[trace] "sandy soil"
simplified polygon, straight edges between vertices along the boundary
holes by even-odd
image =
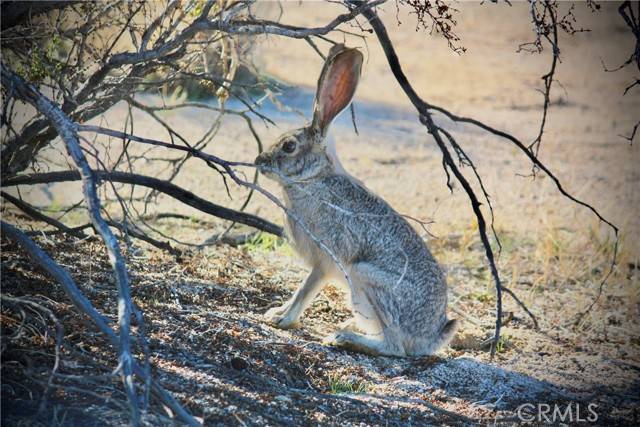
[[[640,96],[621,94],[635,76],[630,70],[605,74],[601,60],[611,67],[624,61],[633,44],[610,3],[595,15],[578,6],[578,22],[592,31],[560,39],[562,56],[549,121],[540,155],[572,193],[595,206],[622,230],[620,262],[597,306],[576,325],[576,318],[592,301],[608,268],[611,237],[588,211],[561,197],[548,177],[522,178],[532,170],[521,154],[503,141],[472,128],[449,125],[477,164],[494,203],[496,224],[505,247],[498,263],[504,280],[537,315],[541,331],[534,331],[528,317],[507,297],[505,310],[511,317],[504,330],[504,347],[492,363],[482,343],[492,332],[494,297],[470,208],[460,188],[449,194],[436,145],[416,121],[409,104],[388,71],[381,51],[371,36],[367,42],[348,36],[348,44],[362,47],[368,54],[356,100],[356,111],[382,111],[358,136],[346,122],[332,129],[339,155],[346,168],[403,213],[433,222],[424,236],[448,274],[451,315],[462,319],[463,327],[452,347],[433,359],[405,360],[371,357],[329,349],[319,344],[323,335],[349,315],[339,292],[329,287],[310,309],[300,331],[286,332],[272,329],[259,315],[288,296],[305,275],[305,270],[284,245],[271,250],[255,245],[239,249],[216,246],[186,255],[181,263],[151,250],[129,255],[136,299],[149,318],[153,360],[160,378],[208,424],[279,424],[302,423],[391,425],[459,422],[428,404],[484,420],[513,417],[519,404],[533,402],[598,403],[601,424],[634,424],[640,392],[639,286],[640,229],[638,187],[640,181],[638,144],[630,145],[618,135],[628,134],[639,116]],[[467,51],[463,56],[451,52],[443,39],[413,30],[415,18],[400,10],[398,27],[395,8],[388,5],[383,16],[409,79],[427,100],[465,116],[473,116],[528,141],[534,139],[541,115],[540,76],[548,70],[549,54],[533,55],[515,52],[518,44],[532,39],[526,5],[460,4],[458,32]],[[256,48],[254,60],[271,76],[312,90],[322,60],[303,42],[268,37]],[[84,254],[82,267],[73,273],[79,282],[100,301],[100,307],[112,315],[115,310],[104,260],[98,259],[99,246],[65,244],[69,251],[56,256],[71,269],[73,254]],[[251,161],[257,150],[243,119],[229,117],[207,150],[224,158]],[[217,175],[192,160],[175,181],[205,198],[237,208],[243,203],[242,190],[233,187],[235,198],[229,201]],[[199,243],[227,226],[160,196],[156,211],[181,211],[208,223],[158,222],[159,229],[183,241]],[[47,280],[32,272],[16,248],[3,245],[3,292],[35,293]],[[197,140],[216,117],[210,112],[188,108],[163,115],[189,140]],[[285,3],[283,22],[320,25],[329,21],[340,8],[328,5]],[[38,205],[59,205],[78,200],[79,186],[67,183],[22,194]],[[264,143],[303,120],[294,113],[274,126],[257,128]],[[256,196],[247,209],[281,224],[281,212],[265,200]],[[165,136],[161,127],[141,114],[135,114],[136,134],[157,138]],[[127,110],[120,104],[104,115],[104,124],[120,128]],[[331,394],[335,383],[366,384],[364,393]],[[93,402],[107,420],[114,408]],[[153,165],[141,165],[141,171],[166,176]],[[13,348],[12,356],[35,343],[27,340]],[[260,6],[261,14],[274,15],[275,5]],[[240,370],[232,365],[236,356],[248,364]],[[276,185],[263,180],[264,187],[278,193]],[[29,406],[24,391],[15,393]],[[56,309],[75,320],[65,307]],[[38,344],[51,351],[50,340]],[[68,365],[69,374],[83,369]],[[53,242],[40,242],[53,251]]]

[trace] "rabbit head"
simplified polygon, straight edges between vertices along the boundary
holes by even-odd
[[[306,127],[289,132],[279,137],[276,143],[256,158],[255,163],[262,173],[285,184],[287,180],[292,181],[307,180],[325,173],[333,173],[335,165],[327,150],[326,137],[329,126],[335,117],[348,106],[352,99],[359,80],[363,57],[361,53],[356,49],[347,48],[343,45],[335,45],[330,51],[318,81],[318,85],[313,108],[313,118],[311,124]]]

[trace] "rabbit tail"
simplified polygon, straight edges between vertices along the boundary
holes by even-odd
[[[411,350],[408,354],[415,356],[425,356],[434,354],[439,349],[449,343],[457,331],[460,322],[456,319],[451,319],[446,322],[437,335],[426,340],[422,340],[422,343],[414,347],[412,352]]]

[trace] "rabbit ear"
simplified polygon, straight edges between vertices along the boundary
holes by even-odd
[[[318,82],[318,87],[314,104],[314,111],[312,125],[312,129],[324,136],[330,124],[337,115],[349,105],[355,92],[359,80],[363,58],[362,53],[356,49],[350,49],[341,44],[334,46],[329,53]]]

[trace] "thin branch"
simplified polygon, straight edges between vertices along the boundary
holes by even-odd
[[[92,125],[76,125],[77,130],[81,132],[93,132],[129,140],[163,147],[183,151],[208,162],[219,165],[226,169],[228,167],[240,166],[255,167],[254,163],[228,161],[216,156],[204,153],[201,151],[190,146],[182,146],[157,140],[137,136],[114,130]]]
[[[386,2],[386,0],[375,0],[370,2],[360,2],[348,13],[339,15],[327,24],[321,27],[309,28],[283,24],[276,22],[265,20],[257,20],[249,19],[226,22],[222,19],[215,21],[204,21],[201,27],[222,31],[228,34],[257,35],[258,34],[270,34],[302,39],[312,36],[325,35],[332,31],[342,24],[351,20],[357,16],[371,10],[373,8]]]
[[[619,135],[623,138],[629,141],[629,145],[632,145],[636,135],[639,127],[640,127],[640,121],[636,123],[632,129],[630,135]]]
[[[458,144],[453,135],[441,127],[438,127],[438,130],[443,133],[459,156],[460,160],[463,165],[466,163],[472,170],[475,176],[484,198],[489,208],[490,216],[490,223],[493,235],[498,246],[498,255],[500,255],[502,250],[502,245],[496,230],[495,227],[495,218],[493,205],[490,196],[487,191],[483,181],[474,163],[459,144]],[[449,172],[445,167],[445,171]]]
[[[466,153],[449,132],[438,126],[438,131],[444,134],[451,144],[461,157],[471,167],[474,174],[489,208],[491,221],[490,227],[498,245],[498,257],[503,249],[494,226],[494,210],[489,196],[482,180],[473,162]],[[537,319],[529,309],[516,295],[513,291],[501,285],[502,290],[509,294],[531,319],[534,325],[534,329],[538,330],[539,327]]]
[[[550,69],[542,78],[544,85],[543,98],[544,96],[543,111],[542,118],[540,124],[538,134],[528,148],[534,152],[536,156],[538,155],[544,132],[550,103],[550,96],[560,52],[558,45],[558,25],[555,12],[553,3],[552,5],[549,0],[544,0],[543,4],[551,20],[551,26],[552,40],[545,34],[544,36],[551,46],[552,56]],[[538,33],[538,38],[537,43],[540,43],[541,33],[539,27],[545,25],[544,18],[542,18],[542,23],[538,18],[534,10],[535,0],[531,0],[532,8],[533,21]],[[534,167],[534,175],[535,173],[535,165]]]
[[[178,257],[182,255],[182,251],[173,247],[169,242],[165,242],[157,240],[149,236],[141,231],[139,231],[123,224],[112,220],[106,220],[107,224],[112,227],[116,228],[122,232],[127,234],[136,239],[144,241],[157,248],[168,252]]]
[[[526,313],[531,319],[534,325],[534,329],[539,331],[539,325],[536,317],[528,308],[517,296],[512,290],[502,285],[502,290],[513,298],[516,302]]]
[[[420,120],[427,128],[433,137],[443,154],[445,162],[453,174],[466,192],[477,220],[479,234],[484,247],[486,256],[490,266],[491,273],[495,283],[496,291],[496,317],[494,339],[491,348],[491,356],[493,357],[498,342],[499,342],[502,319],[502,289],[503,289],[494,257],[493,251],[487,235],[485,218],[480,208],[480,203],[471,186],[464,176],[457,167],[440,135],[440,130],[435,124],[430,114],[421,115]]]

